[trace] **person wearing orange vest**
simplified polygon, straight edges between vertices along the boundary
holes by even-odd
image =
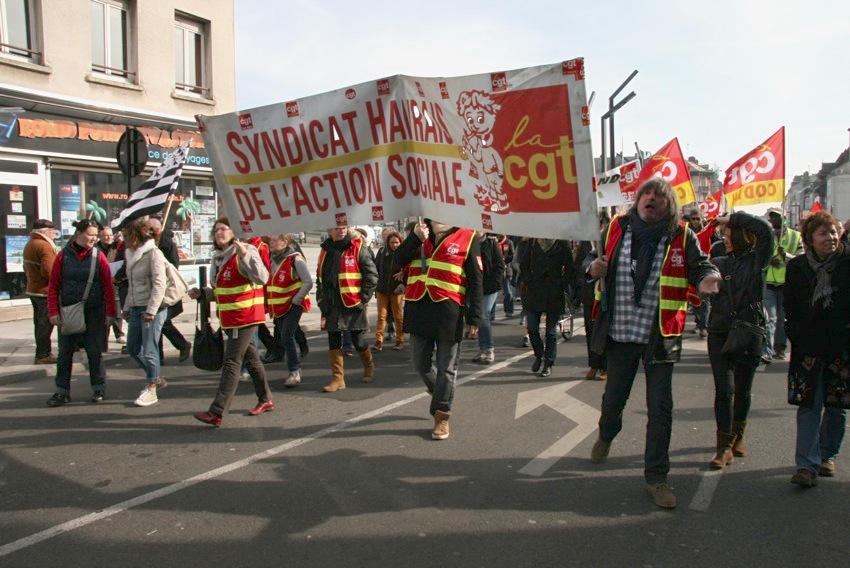
[[[274,409],[263,365],[253,341],[254,334],[259,325],[265,325],[264,286],[269,278],[269,273],[256,247],[236,240],[228,218],[224,216],[216,220],[213,226],[214,253],[211,261],[209,277],[214,287],[202,289],[194,288],[189,291],[190,298],[197,299],[204,293],[211,300],[214,294],[220,324],[228,336],[224,354],[224,361],[218,391],[208,411],[193,415],[197,420],[216,427],[221,427],[223,416],[227,413],[239,383],[243,359],[249,372],[258,401],[248,415],[255,416]]]
[[[645,367],[648,419],[645,450],[645,481],[656,505],[663,508],[676,508],[676,498],[667,485],[673,402],[672,393],[673,364],[679,360],[687,312],[689,284],[695,286],[701,295],[715,295],[719,292],[720,274],[700,248],[695,235],[679,218],[675,191],[668,182],[660,178],[652,178],[639,187],[633,207],[626,215],[615,217],[603,232],[600,251],[590,252],[586,273],[591,280],[596,280],[592,349],[597,353],[606,352],[608,375],[602,400],[599,434],[591,453],[591,462],[602,463],[607,457],[612,441],[622,428],[622,417],[640,362]]]
[[[322,328],[327,331],[329,344],[329,358],[332,374],[332,381],[323,388],[324,392],[334,392],[345,388],[342,344],[344,331],[350,331],[353,344],[361,359],[364,369],[363,382],[370,383],[374,377],[374,364],[371,350],[365,338],[364,332],[368,331],[368,321],[367,306],[377,288],[378,274],[371,251],[355,230],[343,226],[328,229],[329,237],[322,244],[318,262],[317,279],[317,301],[322,317]]]
[[[449,437],[449,423],[459,360],[459,354],[465,321],[476,333],[482,320],[483,290],[482,264],[478,237],[473,230],[453,227],[426,218],[425,223],[418,224],[397,250],[395,260],[399,268],[408,264],[408,276],[405,294],[404,332],[409,332],[412,362],[431,396],[430,413],[434,418],[432,439],[443,440]]]
[[[301,364],[295,336],[303,312],[310,310],[311,305],[309,293],[313,286],[313,280],[303,255],[298,252],[293,245],[292,238],[289,234],[270,235],[268,246],[270,250],[271,274],[266,287],[266,298],[269,314],[273,318],[275,326],[275,337],[279,338],[280,344],[278,348],[286,356],[289,375],[284,383],[284,387],[291,388],[301,383]]]

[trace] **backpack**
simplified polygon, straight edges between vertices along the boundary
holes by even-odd
[[[176,267],[166,260],[164,256],[160,253],[166,265],[166,288],[163,300],[162,305],[170,307],[175,305],[182,301],[187,292],[189,287],[187,283]]]

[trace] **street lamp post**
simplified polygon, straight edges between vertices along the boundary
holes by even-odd
[[[629,76],[615,91],[609,98],[609,111],[602,115],[601,125],[602,141],[602,169],[612,169],[616,166],[615,159],[615,136],[614,113],[621,108],[637,95],[634,91],[630,93],[621,101],[615,104],[614,100],[617,96],[633,78],[637,75],[638,71],[634,70]],[[606,134],[605,121],[610,120],[609,124],[610,144],[610,167],[606,167]]]

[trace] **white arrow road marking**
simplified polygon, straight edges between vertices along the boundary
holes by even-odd
[[[549,406],[577,424],[575,428],[533,459],[525,466],[519,470],[519,473],[537,477],[541,476],[559,460],[596,430],[600,411],[570,396],[567,392],[582,381],[572,381],[521,393],[518,396],[515,418],[516,419],[541,406]]]

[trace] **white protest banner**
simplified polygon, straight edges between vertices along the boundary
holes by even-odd
[[[197,117],[213,166],[223,206],[238,236],[251,236],[390,221],[419,215],[453,225],[502,233],[544,238],[589,239],[598,237],[597,204],[592,188],[593,162],[582,58],[560,63],[518,70],[453,78],[413,78],[399,75],[292,101],[224,115]]]
[[[635,160],[616,167],[603,173],[597,177],[597,186],[596,191],[597,203],[599,207],[609,207],[630,204],[634,203],[637,186],[637,181],[641,167],[640,162]]]

